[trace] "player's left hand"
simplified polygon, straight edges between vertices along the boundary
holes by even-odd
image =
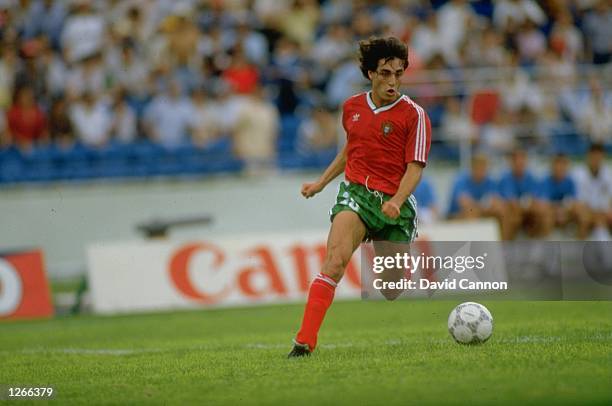
[[[386,201],[388,202],[384,202],[381,208],[382,212],[388,217],[392,219],[395,219],[399,217],[400,213],[400,209],[398,205],[392,201]]]

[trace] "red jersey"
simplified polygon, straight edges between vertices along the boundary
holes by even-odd
[[[431,125],[426,111],[407,96],[403,95],[393,103],[377,108],[371,98],[370,92],[354,95],[344,103],[342,121],[347,137],[347,159],[345,171],[346,180],[364,185],[371,189],[394,195],[406,170],[408,163],[416,161],[426,164],[431,142]]]

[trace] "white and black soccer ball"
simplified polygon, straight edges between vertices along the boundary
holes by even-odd
[[[487,308],[479,303],[471,302],[465,302],[455,307],[451,312],[448,319],[448,328],[451,335],[456,342],[463,344],[476,344],[483,343],[489,339],[493,330],[493,317]]]

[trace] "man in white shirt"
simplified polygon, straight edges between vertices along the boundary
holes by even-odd
[[[605,150],[602,144],[593,144],[590,148],[586,160],[586,166],[577,169],[574,176],[578,191],[578,199],[586,204],[592,210],[592,224],[593,230],[592,239],[599,240],[610,240],[609,230],[612,226],[612,172],[609,167],[605,165]]]
[[[67,19],[62,32],[60,41],[66,60],[70,62],[75,62],[99,52],[102,48],[105,37],[106,25],[105,21],[101,13],[95,13],[92,7],[92,0],[75,0],[76,12]]]
[[[192,121],[193,107],[191,101],[186,97],[182,93],[181,87],[177,81],[172,81],[169,86],[168,93],[156,96],[147,107],[144,113],[144,118],[145,130],[149,138],[167,148],[175,148],[184,143],[187,139],[192,126]]]
[[[82,101],[74,105],[71,109],[70,114],[70,118],[76,134],[79,140],[88,147],[103,147],[109,140],[113,118],[106,104],[102,101],[97,99],[94,93],[87,92],[82,97]]]
[[[245,161],[249,170],[256,170],[267,168],[274,162],[275,154],[275,146],[280,124],[280,118],[277,108],[264,97],[264,92],[262,88],[258,88],[244,101],[238,114],[236,125],[234,129],[234,149],[237,156]]]

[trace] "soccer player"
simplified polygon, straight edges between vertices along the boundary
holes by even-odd
[[[416,236],[417,216],[416,201],[411,195],[419,181],[427,161],[431,138],[431,125],[426,112],[407,96],[400,93],[400,83],[408,64],[408,51],[406,46],[396,38],[373,38],[359,43],[361,73],[371,82],[371,90],[351,97],[343,104],[342,123],[347,135],[347,143],[317,181],[303,185],[301,192],[305,198],[313,197],[341,173],[345,172],[345,181],[341,183],[335,204],[330,211],[331,225],[327,243],[327,253],[320,273],[311,284],[301,326],[294,340],[294,346],[288,357],[308,356],[316,349],[318,333],[326,313],[333,300],[336,287],[339,282],[352,255],[363,240],[370,239],[376,242],[389,241],[399,243],[412,242]]]
[[[548,227],[564,227],[571,223],[576,223],[577,227],[576,235],[579,240],[583,240],[587,237],[589,232],[591,215],[590,211],[584,203],[577,201],[577,195],[576,186],[574,181],[569,174],[569,160],[567,156],[563,154],[556,154],[552,160],[550,174],[542,181],[540,195],[546,201],[549,206],[546,211],[549,217],[549,222]]]

